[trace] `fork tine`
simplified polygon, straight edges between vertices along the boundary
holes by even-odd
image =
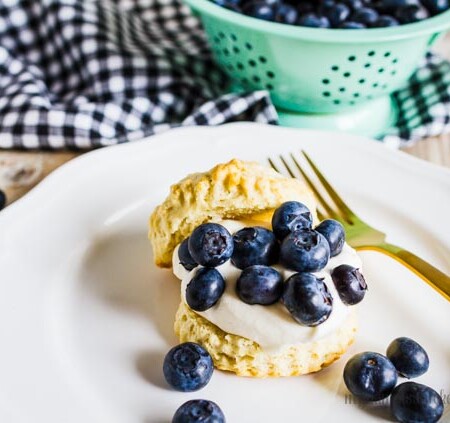
[[[306,173],[302,168],[298,162],[293,154],[291,154],[291,158],[299,171],[302,175],[306,182],[313,192],[319,202],[326,211],[329,216],[337,220],[339,217],[335,211],[331,209],[327,202],[320,193]],[[321,213],[322,217],[318,216],[322,220],[324,220],[325,216]]]
[[[268,158],[268,161],[270,165],[276,172],[281,173],[277,167],[271,159],[272,158]]]
[[[335,203],[338,208],[347,220],[356,217],[355,213],[351,210],[337,193],[328,182],[311,159],[303,149],[302,153],[310,165],[312,169],[316,175],[331,198]]]
[[[292,178],[296,178],[295,174],[293,172],[290,168],[286,161],[282,155],[279,156],[279,157],[289,174]]]

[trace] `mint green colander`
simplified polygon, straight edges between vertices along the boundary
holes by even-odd
[[[289,125],[315,127],[338,127],[355,131],[372,135],[381,132],[396,116],[390,100],[390,93],[402,87],[414,71],[428,48],[450,25],[450,11],[441,14],[421,22],[397,27],[361,30],[323,29],[293,26],[258,20],[220,7],[208,0],[185,0],[202,21],[216,61],[233,80],[235,89],[269,90],[274,103],[281,114],[282,121]]]

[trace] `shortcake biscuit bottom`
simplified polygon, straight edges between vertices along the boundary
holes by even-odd
[[[243,337],[227,333],[190,309],[185,303],[181,302],[176,314],[174,329],[181,342],[195,342],[206,348],[211,355],[217,369],[233,372],[240,376],[261,377],[270,377],[293,376],[310,373],[318,371],[334,362],[342,355],[352,343],[357,329],[356,313],[352,312],[339,328],[322,339],[312,342],[290,347],[279,353],[271,353],[263,351],[257,343]]]

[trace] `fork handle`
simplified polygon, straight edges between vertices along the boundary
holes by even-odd
[[[370,246],[365,246],[358,249],[363,250],[374,250],[385,254],[393,258],[411,270],[417,275],[448,300],[450,301],[450,277],[427,262],[414,254],[398,246],[388,243],[379,243],[381,244]]]

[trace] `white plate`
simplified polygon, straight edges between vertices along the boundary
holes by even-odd
[[[245,379],[216,371],[208,387],[199,392],[186,394],[170,391],[163,380],[161,366],[164,355],[176,342],[172,329],[174,313],[179,300],[179,284],[169,271],[154,268],[147,236],[147,219],[154,206],[167,195],[169,185],[190,172],[208,169],[214,164],[235,157],[265,161],[266,156],[305,148],[320,165],[349,203],[367,220],[388,233],[390,241],[405,246],[446,271],[450,271],[449,254],[450,172],[354,136],[288,129],[252,124],[235,124],[216,128],[194,128],[174,130],[146,141],[96,151],[73,161],[56,171],[23,199],[0,213],[0,285],[0,422],[25,422],[168,423],[177,407],[191,398],[208,398],[220,404],[230,422],[351,422],[376,421],[388,415],[386,406],[350,405],[341,376],[344,364],[351,354],[365,350],[383,352],[390,341],[399,336],[410,336],[424,345],[429,352],[431,363],[428,373],[418,379],[445,393],[448,404],[450,391],[450,308],[448,303],[411,273],[390,259],[375,253],[363,253],[365,273],[370,289],[360,309],[361,326],[356,342],[342,360],[318,374],[302,377],[267,380]]]

